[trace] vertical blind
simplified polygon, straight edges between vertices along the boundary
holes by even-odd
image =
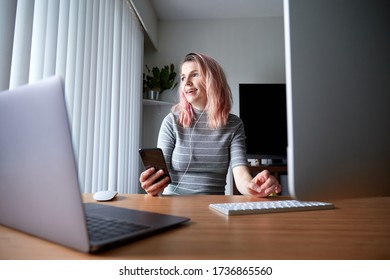
[[[0,11],[0,90],[16,87],[23,84],[30,83],[56,74],[64,78],[65,85],[65,96],[72,133],[74,150],[77,164],[81,191],[86,192],[108,189],[116,190],[121,193],[137,193],[139,170],[138,148],[140,143],[142,75],[144,37],[142,28],[128,0],[2,0],[2,7]]]

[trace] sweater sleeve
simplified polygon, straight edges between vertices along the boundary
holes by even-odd
[[[240,118],[236,117],[235,122],[237,126],[232,138],[230,150],[231,163],[231,167],[233,168],[237,166],[248,165],[247,155],[246,152],[245,135],[244,126]]]
[[[167,165],[170,170],[172,169],[172,162],[171,164],[172,153],[176,143],[176,139],[174,129],[175,122],[174,117],[172,113],[169,113],[163,120],[160,129],[158,137],[157,146],[158,147],[162,149]]]

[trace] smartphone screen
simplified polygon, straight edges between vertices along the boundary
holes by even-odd
[[[161,168],[164,172],[164,175],[163,175],[156,180],[158,181],[168,176],[169,178],[168,184],[169,183],[171,183],[171,180],[169,172],[163,154],[162,150],[159,148],[152,148],[150,149],[139,149],[139,153],[141,157],[143,164],[146,170],[147,169],[153,167],[154,167],[156,171],[160,170]]]

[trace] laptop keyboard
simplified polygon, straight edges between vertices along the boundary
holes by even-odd
[[[87,216],[87,226],[90,240],[93,242],[97,242],[114,238],[131,233],[148,229],[150,226],[128,222],[123,220],[112,219],[108,219],[100,217],[93,216]]]

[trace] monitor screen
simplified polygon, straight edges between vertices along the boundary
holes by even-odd
[[[284,1],[288,128],[288,181],[289,193],[294,197],[304,200],[390,195],[390,85],[389,76],[390,54],[390,33],[388,29],[390,22],[388,1],[345,0],[341,1],[314,1],[310,0],[292,1]]]
[[[286,88],[285,84],[276,84],[267,83],[263,84],[239,84],[239,100],[240,116],[244,125],[246,136],[246,143],[248,158],[259,159],[269,159],[274,161],[273,163],[283,162],[287,157],[287,128],[286,105]]]

